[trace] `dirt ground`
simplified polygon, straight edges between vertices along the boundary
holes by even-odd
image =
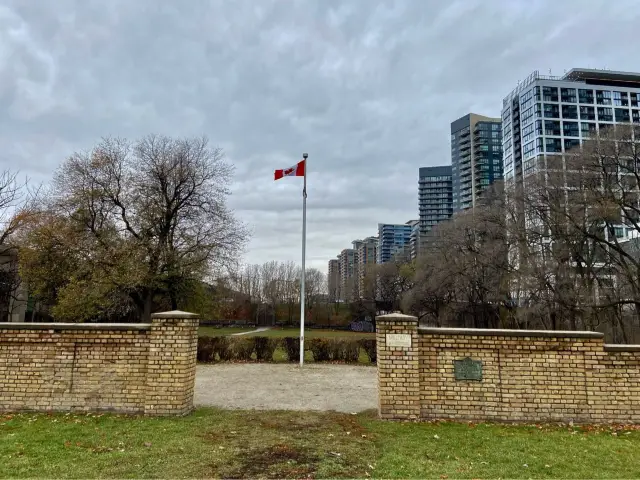
[[[298,365],[280,364],[218,364],[216,365],[198,365],[197,370],[194,402],[196,406],[211,406],[234,409],[283,410],[310,410],[354,413],[377,408],[377,367],[367,366],[333,365],[306,365],[301,369]]]

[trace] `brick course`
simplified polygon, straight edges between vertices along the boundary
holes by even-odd
[[[595,332],[530,331],[504,330],[445,329],[419,327],[417,318],[398,314],[377,317],[378,368],[380,417],[384,419],[442,419],[480,421],[614,423],[640,423],[640,346],[620,345],[605,345],[603,335]],[[467,357],[482,361],[482,381],[455,380],[453,362]],[[385,340],[388,333],[410,334],[412,341],[410,347],[388,347]]]
[[[0,323],[0,411],[107,411],[154,415],[181,415],[192,411],[195,377],[198,316],[183,312],[169,312],[153,315],[151,324],[118,324]]]

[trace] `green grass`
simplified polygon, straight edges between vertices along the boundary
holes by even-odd
[[[320,338],[375,338],[375,333],[356,332],[340,330],[316,329],[305,329],[305,339]],[[231,327],[219,328],[208,326],[201,326],[199,329],[199,335],[204,336],[221,336],[250,331],[255,330],[252,328],[239,328]],[[272,328],[272,329],[248,335],[251,336],[262,336],[274,338],[295,337],[299,336],[300,330],[295,328]]]
[[[423,424],[380,422],[372,414],[350,415],[327,413],[222,411],[213,409],[202,409],[185,418],[151,418],[104,415],[50,415],[38,414],[0,415],[0,477],[94,478],[118,477],[202,478],[207,477],[240,478],[369,477],[394,478],[640,478],[640,432],[636,430],[586,429],[562,427],[510,426],[453,423]]]

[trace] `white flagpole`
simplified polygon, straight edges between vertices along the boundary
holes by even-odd
[[[307,163],[308,154],[303,152],[303,158],[305,163],[304,168],[303,204],[303,214],[302,237],[302,260],[301,283],[301,298],[300,303],[301,307],[300,328],[300,366],[302,367],[304,363],[304,339],[305,317],[305,281],[306,273],[305,268],[306,246],[306,201],[307,195],[306,191],[307,169]]]

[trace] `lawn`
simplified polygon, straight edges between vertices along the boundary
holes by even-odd
[[[327,413],[222,411],[213,409],[200,409],[190,416],[182,418],[149,418],[106,415],[50,415],[38,414],[0,415],[0,477],[90,478],[94,477],[235,478],[375,477],[382,478],[640,478],[640,432],[636,430],[584,429],[569,427],[504,426],[477,424],[421,424],[380,422],[372,414],[350,415]]]
[[[351,338],[355,339],[364,338],[375,338],[375,333],[356,332],[341,330],[315,329],[305,329],[305,339],[320,338]],[[204,336],[220,336],[251,331],[255,329],[252,328],[237,328],[231,327],[219,328],[208,326],[199,326],[199,335]],[[249,335],[252,336],[263,336],[275,338],[294,337],[299,337],[300,330],[295,328],[272,328],[272,329]]]

